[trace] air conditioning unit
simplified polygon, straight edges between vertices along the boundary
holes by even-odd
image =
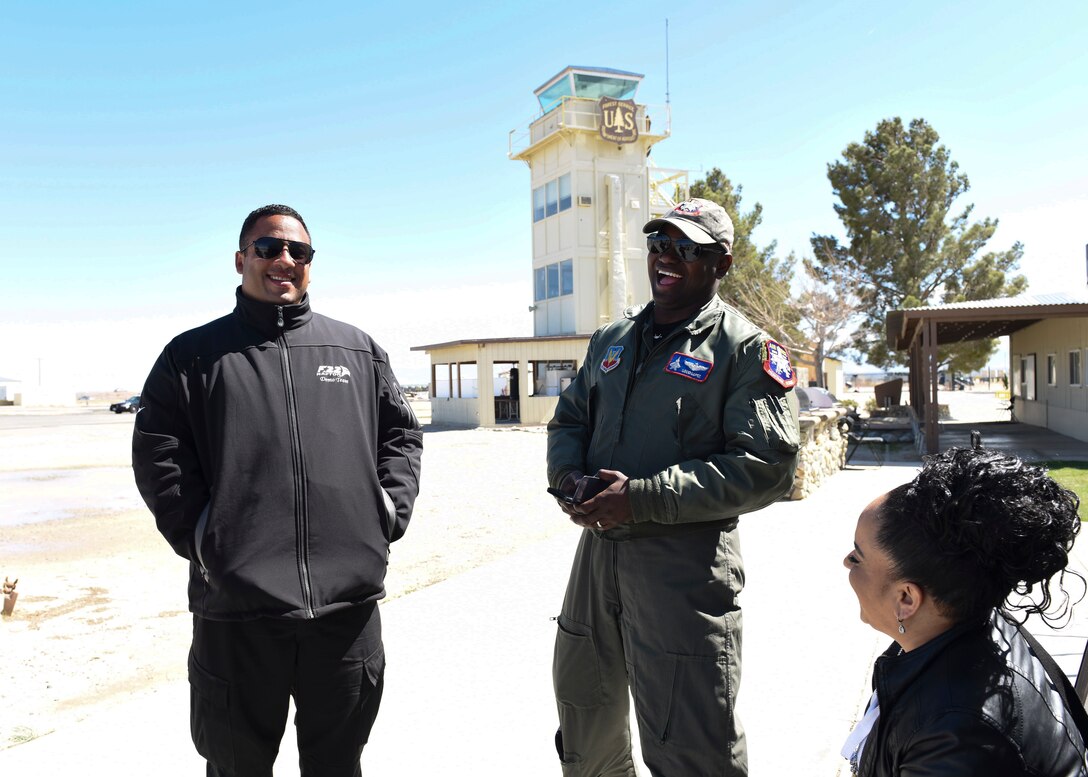
[[[592,205],[592,197],[587,195],[578,195],[578,205],[582,207],[587,207]]]

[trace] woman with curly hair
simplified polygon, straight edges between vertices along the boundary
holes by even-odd
[[[1038,655],[1053,663],[1010,613],[1038,613],[1049,621],[1068,613],[1069,597],[1062,585],[1069,553],[1080,527],[1077,496],[1058,485],[1043,470],[1013,457],[978,448],[950,450],[928,459],[915,480],[875,499],[858,519],[853,549],[843,561],[860,605],[862,621],[895,640],[875,662],[870,706],[842,749],[854,773],[865,777],[963,775],[994,777],[1037,775],[1088,775],[1083,732],[1084,710],[1061,671],[1047,673]]]

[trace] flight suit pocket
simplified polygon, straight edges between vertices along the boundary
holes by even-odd
[[[655,725],[661,743],[704,749],[734,732],[732,701],[728,686],[728,660],[723,656],[694,656],[673,654],[662,668],[662,680],[668,684],[668,703],[664,706],[666,717]]]
[[[228,682],[211,674],[198,663],[190,650],[188,662],[188,671],[191,695],[191,733],[194,744],[199,754],[216,767],[233,774],[235,763],[230,712],[230,687]]]
[[[556,698],[559,703],[577,707],[593,707],[603,704],[603,696],[598,654],[596,645],[591,628],[560,615],[557,620],[557,634],[554,651],[553,670],[553,681]]]
[[[789,400],[783,397],[766,396],[751,399],[751,401],[766,442],[771,449],[789,453],[796,453],[800,446],[799,432],[794,415],[789,412]]]
[[[687,393],[676,399],[677,418],[676,435],[678,448],[683,459],[704,458],[723,449],[724,443],[719,424],[713,423],[701,406],[695,395]]]

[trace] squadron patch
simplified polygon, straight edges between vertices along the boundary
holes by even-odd
[[[791,362],[788,350],[779,343],[773,340],[767,340],[761,347],[761,358],[764,371],[774,380],[786,389],[794,387],[797,382],[797,376]]]
[[[603,373],[607,373],[619,366],[621,354],[624,349],[623,345],[614,345],[609,347],[599,367]]]
[[[664,369],[667,372],[678,375],[700,383],[705,382],[713,367],[713,363],[687,354],[675,352]]]

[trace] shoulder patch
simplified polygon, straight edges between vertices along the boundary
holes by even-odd
[[[768,339],[761,346],[761,358],[764,371],[774,380],[786,389],[793,388],[797,382],[797,376],[792,364],[788,350],[778,342]]]
[[[624,346],[620,345],[613,345],[608,347],[605,355],[599,367],[603,373],[607,373],[619,366],[621,356]]]
[[[713,367],[712,362],[679,352],[675,352],[666,365],[665,372],[678,375],[700,383],[706,381]]]

